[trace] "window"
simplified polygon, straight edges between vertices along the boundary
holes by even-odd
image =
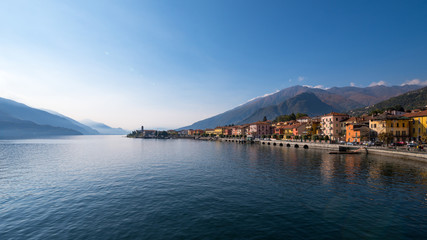
[[[400,131],[396,131],[396,136],[400,136]]]
[[[376,128],[376,124],[374,124],[374,128]]]
[[[338,118],[336,118],[336,121],[338,121]]]
[[[402,127],[405,127],[405,123],[402,123]]]
[[[393,128],[393,123],[391,123],[391,127]]]
[[[399,127],[399,123],[396,123],[396,127],[398,128]]]
[[[336,127],[338,127],[338,124],[336,124]]]
[[[415,133],[415,128],[413,128],[413,133]]]
[[[406,131],[402,131],[402,136],[406,136]]]
[[[393,131],[390,131],[391,135],[393,135]]]

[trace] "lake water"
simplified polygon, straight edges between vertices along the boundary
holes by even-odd
[[[208,142],[189,140],[157,140],[129,139],[118,136],[80,136],[57,139],[0,141],[0,239],[338,239],[421,239],[427,237],[427,164],[371,155],[329,155],[327,151],[230,143]]]

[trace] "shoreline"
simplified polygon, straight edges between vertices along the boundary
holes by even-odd
[[[318,149],[339,151],[339,147],[347,147],[350,149],[358,149],[361,147],[365,148],[367,150],[367,154],[372,154],[384,156],[388,156],[395,157],[403,159],[413,160],[425,163],[427,163],[427,152],[409,152],[399,151],[392,149],[388,149],[372,147],[363,146],[349,146],[336,144],[322,143],[302,142],[279,140],[260,140],[253,143],[263,145],[274,147],[288,147],[308,149],[313,148]],[[229,139],[221,138],[216,140],[221,142],[240,143],[246,143],[246,140],[236,139]]]

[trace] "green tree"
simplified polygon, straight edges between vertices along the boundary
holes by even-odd
[[[306,116],[309,116],[307,114],[303,113],[297,113],[296,115],[296,119]]]
[[[379,139],[383,142],[387,144],[391,143],[391,142],[393,139],[393,134],[389,132],[388,133],[382,132],[384,133],[380,133],[378,136]]]
[[[263,118],[263,122],[267,121],[267,117],[265,115]]]

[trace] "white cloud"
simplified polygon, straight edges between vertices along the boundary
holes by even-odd
[[[355,83],[351,82],[350,85],[351,87],[355,87]]]
[[[251,99],[246,102],[247,103],[255,100],[261,98],[269,96],[274,94],[280,91],[278,90],[274,91],[276,92],[269,93],[262,96],[259,96]],[[242,104],[241,104],[239,105],[244,105]]]
[[[299,76],[298,79],[299,82],[301,82],[305,80],[305,77],[301,76]]]
[[[312,85],[303,85],[303,87],[313,88],[317,89],[321,89],[326,90],[330,88],[328,87],[326,87],[322,85],[310,86]]]
[[[384,81],[380,81],[378,82],[372,82],[369,86],[369,87],[380,86],[385,86],[386,84],[386,82]]]
[[[427,79],[426,81],[422,81],[419,79],[411,79],[413,80],[409,80],[405,81],[402,85],[401,83],[401,86],[410,85],[416,85],[427,86]]]

